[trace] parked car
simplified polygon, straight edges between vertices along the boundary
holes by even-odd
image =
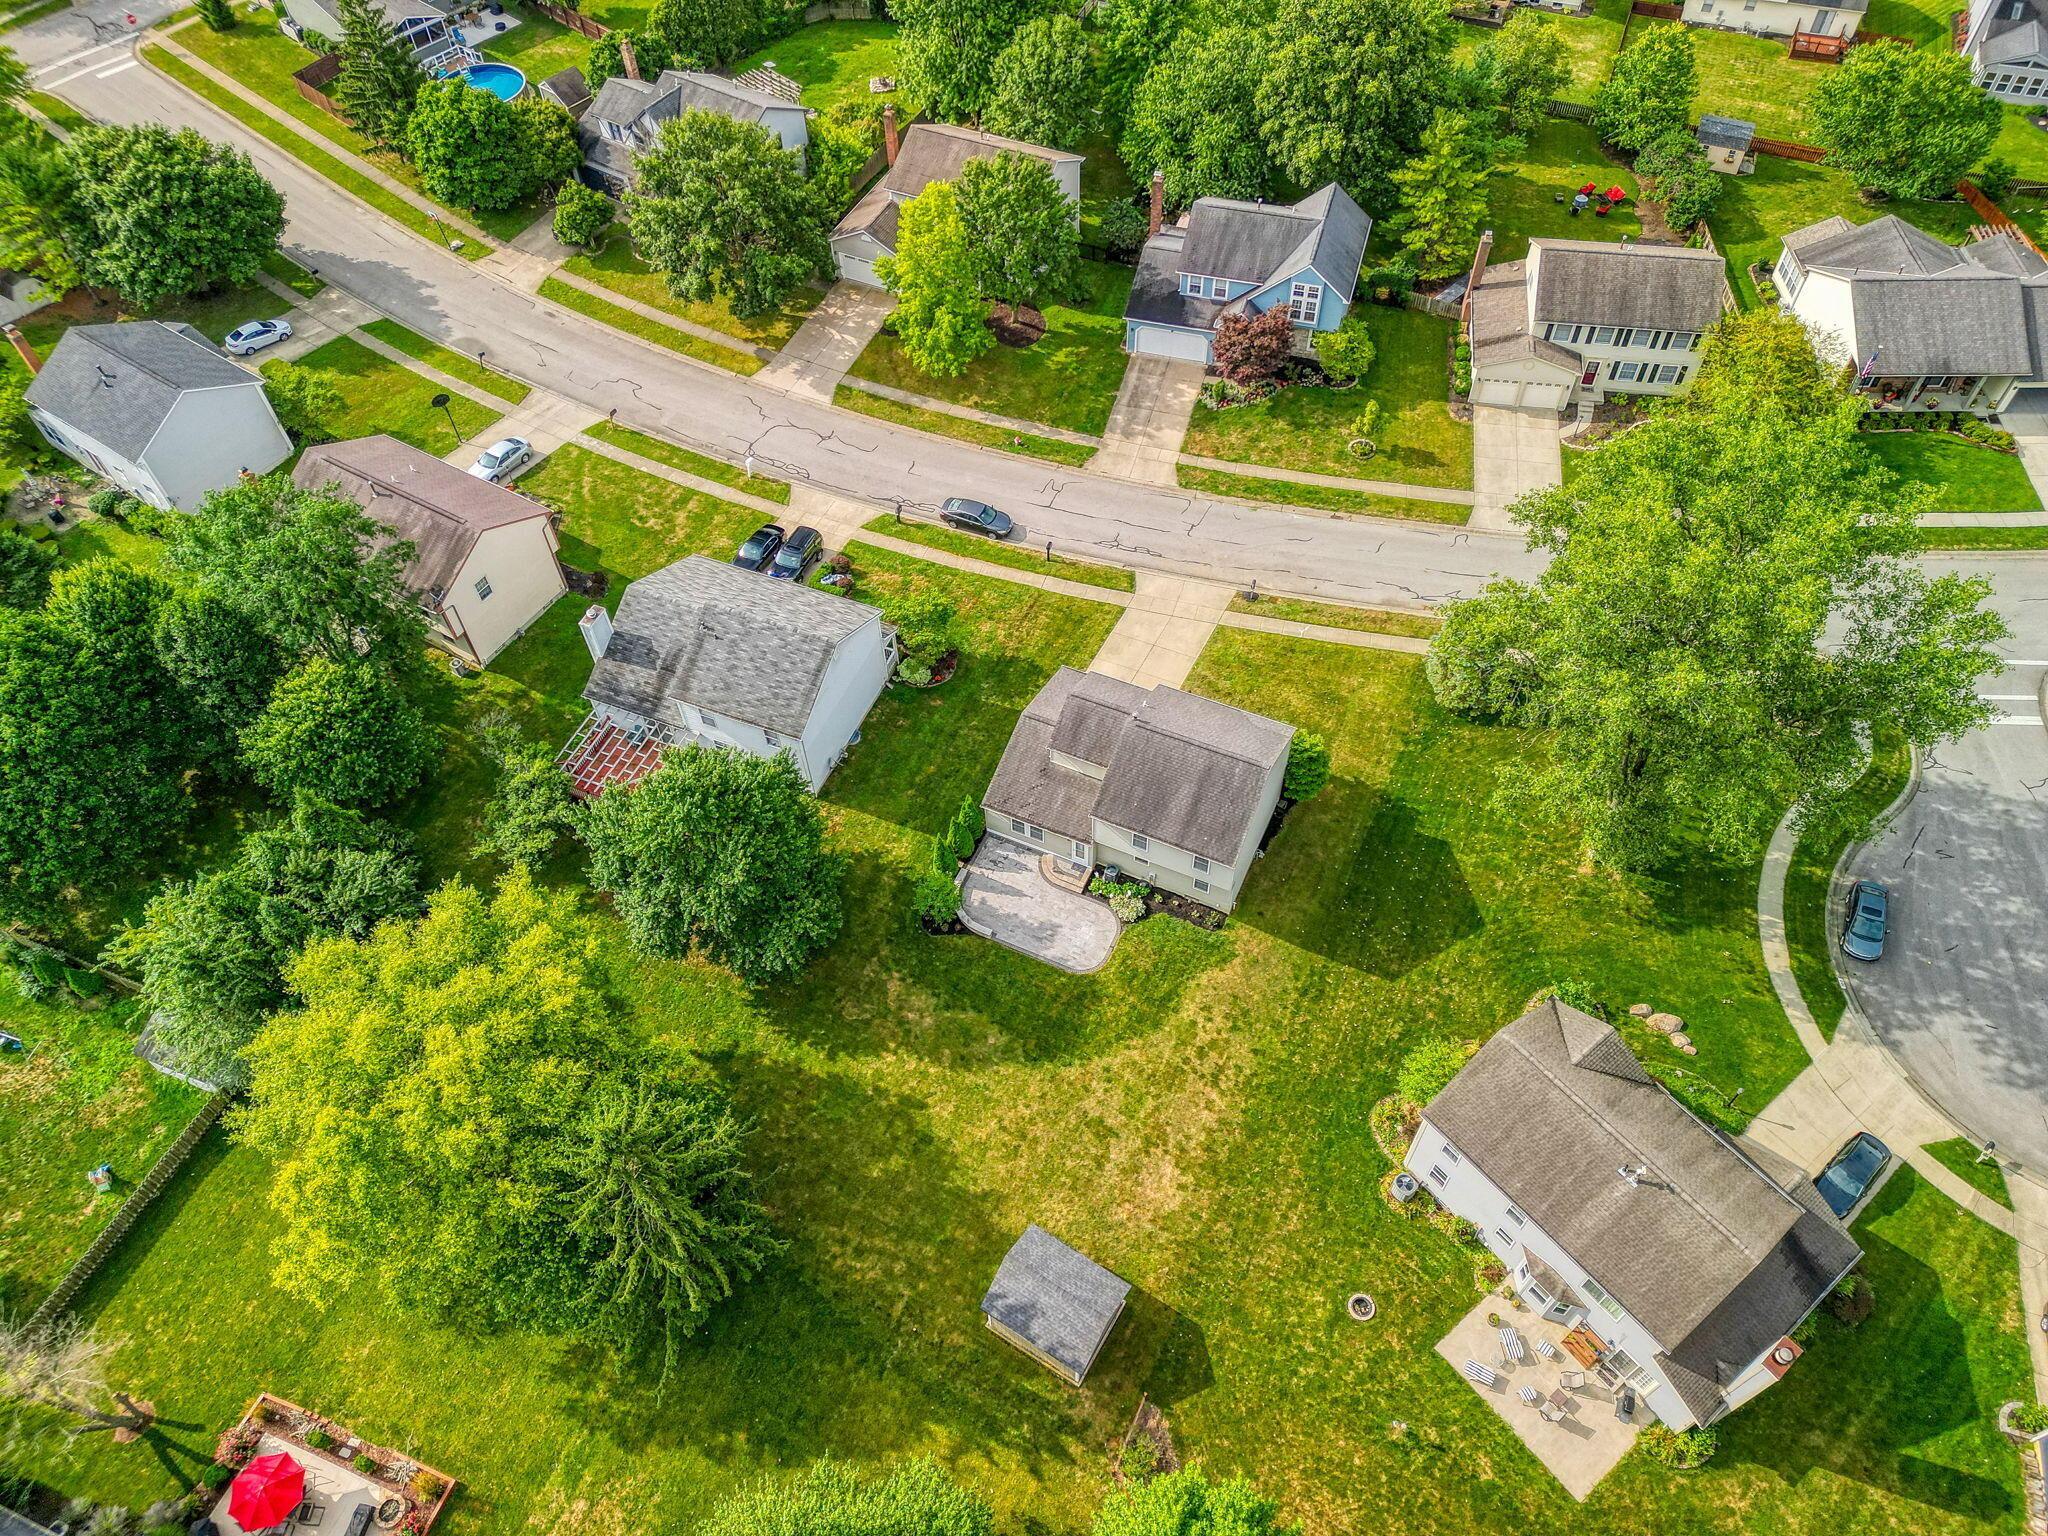
[[[1008,515],[982,502],[962,497],[951,497],[941,505],[941,518],[949,526],[995,539],[1006,539],[1016,527]]]
[[[822,535],[817,530],[808,526],[799,526],[790,533],[776,553],[767,573],[773,578],[800,580],[810,565],[818,559],[823,551]]]
[[[1844,1219],[1870,1189],[1890,1161],[1892,1154],[1884,1143],[1867,1132],[1859,1132],[1814,1179],[1815,1186],[1837,1218]]]
[[[533,457],[532,447],[527,440],[516,437],[508,437],[493,444],[481,454],[468,471],[472,476],[495,482],[500,481]]]
[[[293,336],[293,330],[289,322],[278,319],[252,321],[235,328],[224,338],[223,347],[231,356],[248,356]]]
[[[754,571],[763,571],[784,543],[786,531],[778,524],[770,523],[759,528],[743,542],[733,558],[733,564],[743,569]]]
[[[1888,928],[1888,889],[1879,882],[1859,879],[1851,889],[1848,904],[1848,915],[1841,944],[1844,953],[1855,959],[1873,962],[1882,957]]]

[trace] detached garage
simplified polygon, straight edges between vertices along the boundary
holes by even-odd
[[[1207,363],[1211,362],[1211,338],[1208,333],[1170,326],[1132,322],[1127,325],[1126,350],[1134,354],[1151,355]]]

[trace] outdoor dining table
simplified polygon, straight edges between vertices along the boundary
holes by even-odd
[[[1561,1410],[1569,1411],[1572,1405],[1572,1398],[1561,1388],[1551,1390],[1549,1394],[1549,1400],[1551,1404]]]

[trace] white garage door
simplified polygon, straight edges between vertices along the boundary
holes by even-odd
[[[1206,362],[1209,356],[1207,337],[1197,332],[1154,326],[1137,326],[1132,332],[1132,352]]]
[[[837,259],[839,275],[844,279],[875,288],[884,287],[875,270],[873,261],[841,252]]]
[[[1564,404],[1568,386],[1562,384],[1500,379],[1480,379],[1474,381],[1473,400],[1477,403],[1541,410],[1559,410]]]

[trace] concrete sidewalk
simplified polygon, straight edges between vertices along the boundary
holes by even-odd
[[[1091,670],[1148,687],[1160,684],[1182,686],[1228,607],[1233,589],[1216,584],[1140,572],[1124,613],[1089,666]]]

